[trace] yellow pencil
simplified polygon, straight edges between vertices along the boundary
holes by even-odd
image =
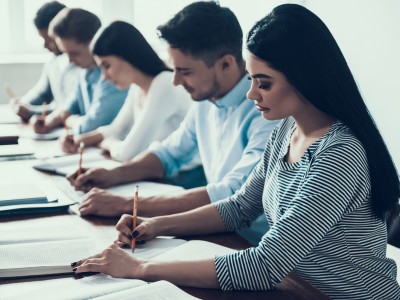
[[[79,161],[77,175],[77,176],[81,175],[82,171],[83,154],[84,148],[84,144],[85,143],[81,142],[79,148],[79,156],[80,154]]]
[[[133,208],[133,221],[132,230],[136,230],[135,229],[137,225],[137,216],[138,198],[138,186],[136,186],[134,197]],[[132,238],[131,243],[132,254],[134,252],[136,243],[136,238]]]

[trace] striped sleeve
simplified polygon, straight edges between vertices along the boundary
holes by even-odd
[[[303,260],[345,214],[350,213],[369,199],[370,183],[366,154],[361,144],[351,135],[348,139],[342,136],[339,142],[334,142],[316,155],[304,177],[297,186],[295,193],[287,199],[283,199],[281,194],[279,202],[285,205],[277,210],[283,212],[276,219],[268,232],[264,235],[260,244],[256,247],[225,256],[216,256],[215,261],[218,280],[223,290],[267,290],[272,289]],[[259,211],[264,186],[267,194],[269,189],[278,189],[282,178],[272,176],[265,178],[271,174],[259,165],[241,192],[223,203],[216,205],[228,228],[237,226],[239,222],[233,220],[241,215],[250,216]],[[264,157],[264,166],[268,163],[270,170],[280,163],[276,157],[271,157],[269,162],[265,162],[269,155]],[[269,206],[275,201],[264,205]]]

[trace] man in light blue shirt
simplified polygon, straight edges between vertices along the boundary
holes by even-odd
[[[28,122],[32,115],[37,114],[41,114],[42,106],[44,102],[48,104],[47,111],[51,111],[65,102],[74,91],[78,80],[78,67],[68,62],[68,57],[59,50],[53,38],[48,35],[48,28],[51,21],[60,11],[66,7],[65,5],[56,1],[43,4],[36,13],[34,20],[35,27],[43,40],[43,46],[54,55],[44,66],[38,82],[24,95],[20,98],[14,98],[10,99],[14,110],[21,118],[24,122]]]
[[[66,102],[65,106],[58,109],[47,116],[44,120],[40,117],[32,117],[31,122],[36,133],[46,133],[56,127],[64,125],[73,129],[74,134],[80,134],[94,130],[99,127],[111,123],[121,108],[127,95],[127,90],[119,91],[117,87],[106,81],[101,78],[101,69],[97,65],[89,49],[89,45],[96,32],[100,28],[101,23],[98,17],[88,11],[81,9],[71,9],[65,8],[58,13],[50,23],[49,31],[55,38],[56,43],[60,50],[66,54],[71,62],[81,68],[79,76],[79,81],[74,95]]]
[[[245,65],[242,55],[242,31],[236,18],[230,10],[219,6],[213,2],[196,2],[186,7],[167,23],[159,27],[161,35],[169,44],[169,54],[174,67],[174,84],[183,86],[190,94],[195,103],[178,129],[162,142],[152,144],[147,151],[134,158],[131,162],[111,170],[99,169],[92,169],[80,175],[72,174],[68,178],[76,188],[87,191],[94,185],[103,188],[118,184],[146,179],[163,178],[175,175],[183,165],[199,154],[202,162],[208,183],[206,186],[190,189],[180,194],[146,197],[140,197],[138,212],[140,216],[156,216],[184,212],[229,197],[240,188],[260,158],[267,140],[276,123],[264,120],[253,104],[245,97],[250,85],[245,76]],[[116,196],[96,188],[88,193],[79,208],[82,215],[92,214],[114,216],[132,212],[132,198]],[[263,215],[245,232],[241,232],[250,242],[257,243],[269,228]]]
[[[116,86],[107,81],[102,79],[101,74],[101,68],[97,66],[93,68],[84,69],[80,70],[79,85],[74,97],[64,108],[72,115],[80,115],[78,122],[71,122],[74,134],[80,134],[92,131],[101,126],[109,124],[113,121],[122,106],[127,95],[127,89],[123,90],[118,90]]]

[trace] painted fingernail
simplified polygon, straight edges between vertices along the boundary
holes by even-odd
[[[136,238],[139,234],[139,232],[135,230],[134,230],[131,235],[133,237],[131,238]]]
[[[72,270],[74,273],[77,269],[78,268],[73,268]]]
[[[71,267],[75,267],[77,264],[77,262],[73,262],[72,264],[71,262]]]
[[[136,243],[137,245],[141,245],[146,243],[146,241],[144,240],[137,240]]]

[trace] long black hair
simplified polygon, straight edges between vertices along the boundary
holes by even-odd
[[[98,33],[95,37],[91,46],[92,54],[100,56],[107,56],[112,55],[117,56],[131,64],[134,67],[144,73],[151,76],[155,76],[163,71],[170,70],[152,48],[141,33],[131,24],[121,21],[115,21]]]
[[[334,38],[324,23],[313,13],[300,5],[286,4],[277,7],[268,15],[256,23],[250,31],[247,38],[247,48],[251,53],[267,62],[269,66],[283,73],[287,79],[309,102],[322,111],[340,120],[348,126],[363,145],[367,155],[371,180],[372,209],[376,217],[384,219],[398,201],[400,194],[399,178],[394,164],[382,137],[373,120],[364,102],[344,57]]]

